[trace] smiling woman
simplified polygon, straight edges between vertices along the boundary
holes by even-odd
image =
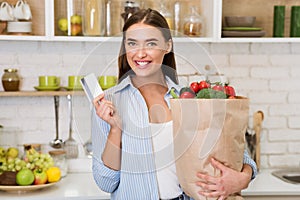
[[[164,199],[191,199],[181,189],[176,172],[173,139],[173,124],[170,106],[170,90],[178,92],[181,88],[178,83],[171,33],[166,20],[159,12],[151,9],[144,10],[142,9],[131,16],[125,23],[123,29],[123,37],[118,61],[119,69],[119,83],[115,86],[106,90],[93,100],[94,108],[92,112],[93,173],[94,178],[98,186],[104,191],[111,193],[111,199],[147,199],[151,200]],[[199,191],[206,190],[202,194],[207,197],[216,197],[225,198],[231,193],[238,192],[249,183],[252,173],[255,169],[255,165],[251,166],[244,164],[244,170],[240,172],[232,170],[215,160],[212,165],[221,169],[226,176],[216,177],[205,176],[201,173],[195,174],[195,185]],[[200,180],[211,180],[205,183]]]

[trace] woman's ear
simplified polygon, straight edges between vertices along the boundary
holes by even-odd
[[[170,38],[169,41],[167,43],[166,54],[171,52],[172,48],[172,41]]]

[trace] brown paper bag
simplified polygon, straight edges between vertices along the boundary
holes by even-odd
[[[210,163],[210,158],[213,157],[227,166],[240,172],[243,165],[243,154],[245,146],[245,132],[248,124],[249,102],[248,98],[239,97],[236,99],[171,99],[171,107],[173,122],[174,152],[176,163],[176,169],[180,185],[185,193],[196,200],[209,199],[198,194],[198,191],[202,189],[194,183],[199,179],[196,175],[197,172],[202,172],[216,176],[220,175],[220,171],[213,168]],[[243,199],[239,194],[235,194],[227,199]]]

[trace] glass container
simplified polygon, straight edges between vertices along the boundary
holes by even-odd
[[[55,0],[54,6],[55,20],[56,29],[55,30],[55,35],[72,36],[82,36],[82,1],[84,0]]]
[[[161,15],[163,15],[166,20],[168,24],[170,29],[173,30],[174,30],[174,26],[173,17],[172,13],[168,10],[166,6],[165,1],[163,1],[160,3],[160,7],[158,11],[159,11]]]
[[[82,10],[83,16],[83,35],[86,36],[104,36],[105,34],[105,20],[106,16],[105,11],[106,4],[104,0],[83,0]]]
[[[175,1],[173,9],[174,9],[174,26],[175,36],[179,36],[179,34],[181,31],[181,22],[180,24],[181,20],[180,22],[181,18],[181,5],[180,1]]]
[[[10,68],[11,69],[4,69],[4,74],[2,76],[2,84],[5,91],[19,91],[20,79],[19,74],[18,76],[18,71],[19,70]]]
[[[191,6],[190,9],[190,14],[184,17],[183,22],[183,28],[184,34],[188,36],[195,37],[204,36],[204,21],[203,17],[200,14],[199,15],[195,6]]]
[[[49,153],[53,159],[54,163],[54,165],[60,168],[61,172],[61,176],[64,177],[67,175],[68,167],[66,156],[66,152],[63,150],[52,150],[54,151],[49,151]]]

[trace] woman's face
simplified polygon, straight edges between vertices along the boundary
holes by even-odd
[[[165,54],[169,53],[172,47],[171,41],[166,42],[161,32],[158,28],[148,25],[141,23],[130,26],[126,32],[125,44],[126,54],[127,60],[131,68],[137,76],[144,76],[144,77],[153,75],[157,72],[160,72],[162,62]]]

